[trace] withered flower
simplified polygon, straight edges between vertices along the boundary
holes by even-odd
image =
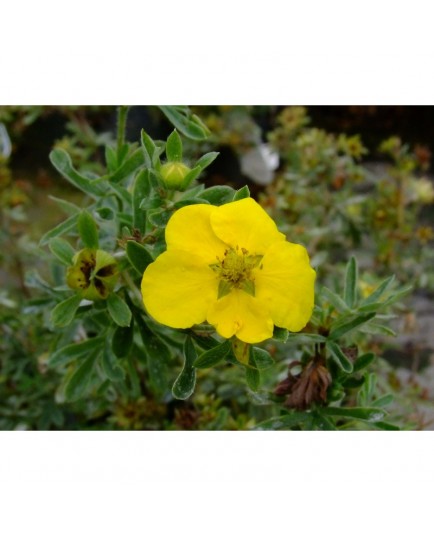
[[[299,374],[295,375],[291,374],[291,369],[295,366],[301,364],[297,361],[290,364],[287,378],[280,382],[274,392],[278,396],[287,395],[285,402],[285,406],[299,410],[306,410],[314,403],[324,404],[327,399],[327,390],[332,380],[330,373],[325,366],[313,358],[303,369]]]
[[[114,258],[106,252],[102,250],[94,250],[87,248],[77,253],[73,259],[73,265],[68,268],[66,277],[66,281],[69,287],[80,292],[83,298],[91,300],[106,299],[115,286],[118,276],[118,272],[116,262]]]

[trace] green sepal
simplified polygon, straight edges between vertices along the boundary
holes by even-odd
[[[227,281],[223,279],[222,278],[219,282],[217,299],[219,299],[227,295],[231,292],[232,287],[230,283]]]
[[[241,289],[248,294],[253,297],[255,297],[255,284],[253,281],[249,280],[246,280],[242,282]]]

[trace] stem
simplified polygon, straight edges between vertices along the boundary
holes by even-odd
[[[118,107],[117,133],[117,152],[118,164],[120,164],[120,154],[125,141],[125,135],[127,115],[129,110],[129,106],[122,105]]]

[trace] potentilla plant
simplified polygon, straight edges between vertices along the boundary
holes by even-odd
[[[311,266],[308,254],[309,244],[298,244],[296,237],[287,238],[260,205],[250,197],[247,186],[237,191],[228,186],[205,187],[197,180],[219,154],[211,151],[194,162],[184,161],[182,135],[194,140],[206,139],[207,127],[185,107],[163,107],[163,111],[176,128],[165,142],[154,140],[142,130],[140,145],[124,142],[127,107],[120,107],[117,146],[106,146],[106,173],[101,176],[76,170],[64,149],[56,148],[49,157],[61,175],[85,194],[84,208],[56,198],[69,217],[43,236],[40,245],[48,247],[55,259],[53,273],[54,285],[37,280],[47,296],[34,302],[34,307],[51,308],[52,343],[48,365],[64,375],[56,396],[59,403],[67,403],[88,397],[105,396],[111,400],[167,404],[174,400],[195,400],[195,390],[201,391],[201,382],[226,384],[234,371],[245,379],[244,390],[252,404],[264,407],[262,423],[256,419],[247,427],[302,429],[334,429],[364,423],[391,430],[396,427],[384,420],[386,413],[383,407],[391,398],[376,394],[371,374],[363,372],[376,356],[364,351],[366,336],[359,338],[362,329],[382,322],[377,319],[398,296],[390,277],[364,299],[359,292],[357,260],[353,257],[347,266],[344,288],[337,291],[321,287]]]

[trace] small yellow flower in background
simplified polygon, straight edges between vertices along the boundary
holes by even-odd
[[[273,221],[257,202],[249,198],[216,207],[203,204],[192,205],[181,208],[169,220],[166,230],[167,250],[145,269],[141,287],[143,300],[149,314],[158,322],[174,328],[187,328],[205,321],[212,325],[221,336],[227,338],[234,336],[245,343],[256,343],[272,337],[274,325],[296,332],[301,330],[310,319],[314,303],[314,290],[315,272],[310,266],[306,249],[302,246],[288,242]]]

